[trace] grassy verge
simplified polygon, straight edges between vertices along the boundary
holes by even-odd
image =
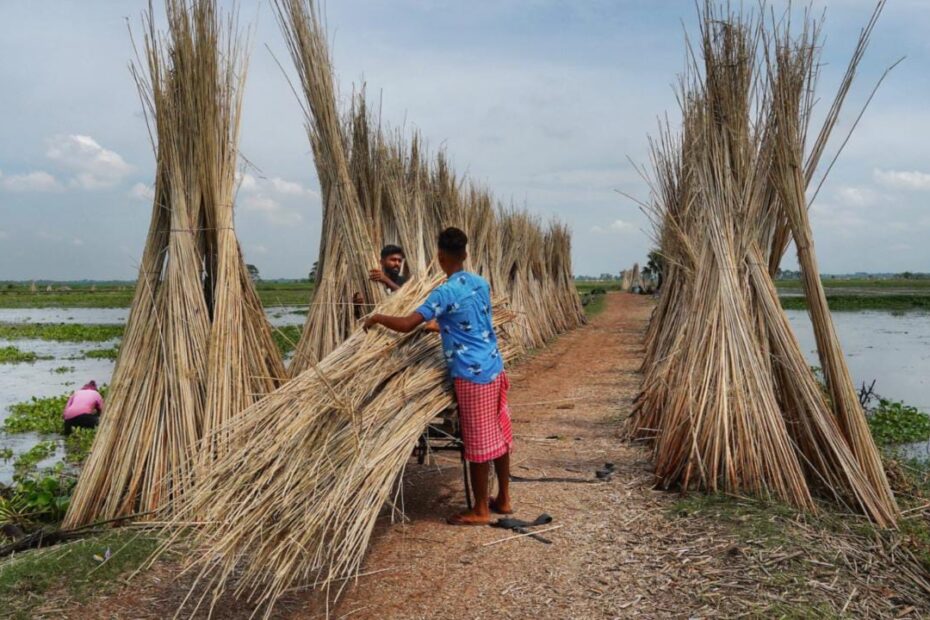
[[[915,278],[911,279],[901,278],[876,279],[854,278],[840,279],[836,278],[821,279],[825,289],[859,288],[864,289],[926,289],[930,292],[930,279],[924,278]],[[799,280],[776,280],[775,284],[778,289],[792,289],[803,290],[803,283]]]
[[[122,336],[124,329],[124,325],[114,324],[81,324],[59,323],[0,323],[0,338],[11,340],[36,340],[70,342],[101,342],[115,339]]]
[[[847,294],[833,295],[828,292],[827,299],[829,308],[834,311],[848,311],[879,310],[896,312],[915,311],[930,311],[930,295],[915,294],[911,295],[892,294],[886,295],[851,295]],[[781,297],[782,308],[794,310],[802,310],[807,309],[806,299],[802,297]]]
[[[143,565],[157,547],[159,541],[153,534],[130,530],[113,530],[105,533],[65,544],[18,555],[0,561],[0,598],[3,602],[4,617],[27,619],[43,614],[43,608],[65,609],[68,603],[79,603],[119,585],[119,579],[130,574]]]
[[[92,290],[90,286],[71,285],[72,290],[58,290],[61,286],[55,286],[56,290],[47,292],[41,285],[38,292],[31,292],[28,287],[19,285],[0,289],[0,308],[42,308],[46,307],[77,308],[123,308],[130,307],[134,293],[134,283],[122,283],[115,286],[99,286]],[[314,286],[308,282],[258,282],[257,290],[263,305],[267,308],[278,305],[295,306],[307,306]]]

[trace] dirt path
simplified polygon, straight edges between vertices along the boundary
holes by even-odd
[[[901,579],[899,567],[880,559],[882,542],[850,544],[844,532],[829,532],[790,511],[757,508],[757,504],[693,496],[689,499],[653,489],[647,450],[621,441],[622,424],[638,387],[644,333],[652,305],[648,298],[620,293],[608,295],[606,307],[589,325],[563,336],[510,371],[515,435],[514,474],[523,477],[566,477],[589,481],[604,462],[616,463],[617,473],[606,483],[514,482],[515,515],[528,521],[545,512],[554,517],[550,546],[527,538],[491,544],[511,534],[498,529],[450,527],[443,519],[463,504],[461,468],[457,458],[442,454],[432,466],[410,465],[404,477],[403,500],[407,521],[392,523],[388,514],[382,519],[359,579],[349,585],[330,613],[331,618],[372,619],[626,618],[727,617],[746,614],[757,617],[887,616],[913,618],[930,610]],[[114,594],[90,602],[68,616],[78,618],[158,618],[172,616],[189,585],[172,577],[178,567],[164,563]],[[325,618],[322,597],[298,593],[278,604],[275,618]],[[247,618],[251,612],[240,601],[222,600],[214,618]]]
[[[606,308],[590,325],[566,335],[510,371],[513,387],[510,397],[515,428],[514,475],[525,477],[566,477],[589,481],[605,462],[616,463],[620,471],[609,484],[513,482],[516,516],[530,521],[545,511],[559,528],[544,535],[554,544],[522,539],[484,546],[513,533],[491,528],[456,528],[445,525],[443,518],[460,507],[463,500],[460,465],[450,459],[444,469],[409,467],[404,491],[409,523],[391,527],[373,544],[364,572],[384,571],[363,579],[341,600],[335,615],[351,614],[352,618],[476,618],[611,617],[621,603],[629,605],[644,588],[637,587],[638,561],[623,564],[630,551],[622,524],[639,513],[628,510],[629,500],[648,477],[642,452],[624,446],[619,437],[619,417],[627,411],[637,388],[642,352],[642,335],[653,304],[644,297],[610,294]],[[653,592],[661,582],[647,585]]]

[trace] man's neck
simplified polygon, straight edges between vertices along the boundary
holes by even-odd
[[[448,271],[446,273],[447,277],[451,277],[455,274],[464,271],[464,264],[460,264],[452,268]]]

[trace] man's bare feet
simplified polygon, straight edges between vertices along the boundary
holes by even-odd
[[[513,514],[513,512],[509,499],[505,500],[499,497],[497,498],[492,498],[489,502],[489,506],[491,511],[497,514],[508,515]]]
[[[470,510],[450,516],[447,520],[447,523],[454,525],[477,526],[486,525],[490,524],[490,514],[488,513],[480,514],[473,510]]]

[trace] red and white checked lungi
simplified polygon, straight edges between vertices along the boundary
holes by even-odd
[[[507,398],[507,392],[510,386],[506,373],[502,372],[495,380],[487,384],[480,384],[459,378],[453,380],[457,399],[461,431],[464,447],[464,456],[467,461],[479,463],[496,459],[509,451],[513,444],[512,427]]]

